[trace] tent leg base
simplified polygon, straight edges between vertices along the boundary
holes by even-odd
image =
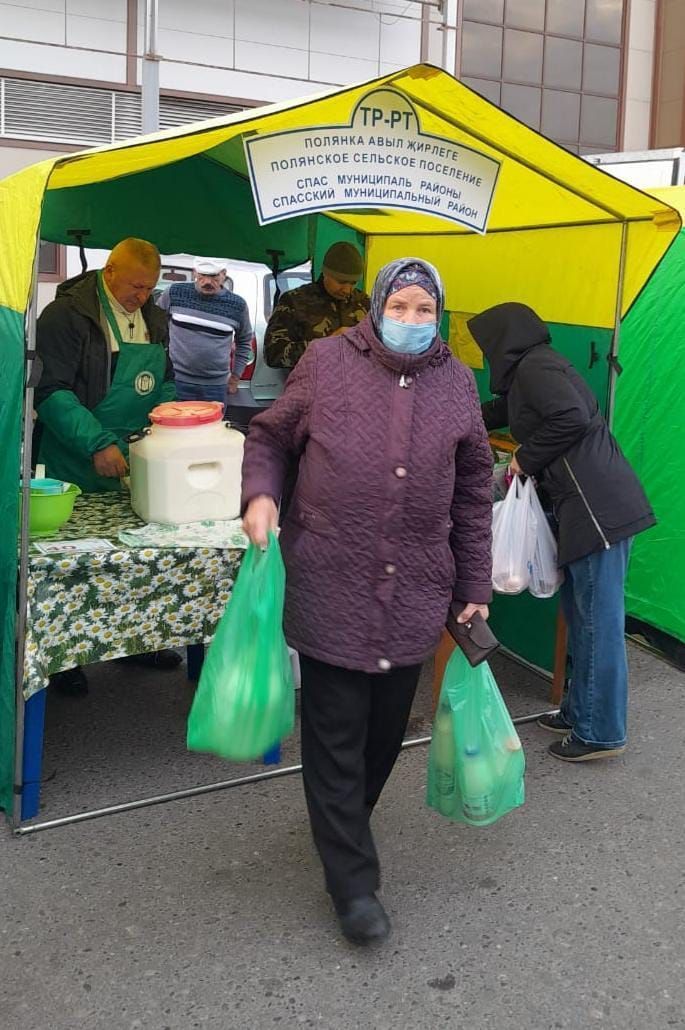
[[[205,656],[205,647],[203,643],[197,644],[190,644],[186,646],[187,670],[187,678],[192,682],[198,682]]]
[[[24,720],[24,743],[22,769],[21,802],[21,820],[33,819],[38,814],[40,800],[45,713],[47,690],[41,690],[25,701]]]

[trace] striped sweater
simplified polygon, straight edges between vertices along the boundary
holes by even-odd
[[[230,371],[239,376],[252,357],[252,330],[248,308],[244,299],[226,289],[211,297],[205,297],[190,283],[173,283],[158,299],[157,304],[170,315],[170,355],[176,379],[199,385],[226,384]]]

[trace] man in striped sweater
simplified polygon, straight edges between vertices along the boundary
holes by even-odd
[[[244,299],[225,288],[226,265],[218,259],[195,258],[192,282],[174,283],[158,298],[157,304],[170,315],[170,355],[174,370],[177,396],[179,400],[217,400],[225,404],[227,391],[235,394],[242,373],[252,357],[251,339],[253,334],[248,308]]]

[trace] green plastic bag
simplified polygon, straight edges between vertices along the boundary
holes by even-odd
[[[294,722],[294,688],[291,665],[282,627],[285,581],[285,571],[278,542],[272,533],[266,551],[252,545],[248,548],[240,569],[228,604],[222,616],[205,660],[188,722],[187,745],[190,750],[214,753],[224,758],[241,761],[260,757],[293,731]]]
[[[508,812],[524,803],[524,783],[525,759],[519,738],[488,663],[472,668],[458,647],[453,653],[445,670],[439,703],[434,722],[428,762],[427,804],[449,819],[475,826],[489,826]]]

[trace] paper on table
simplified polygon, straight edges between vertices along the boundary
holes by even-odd
[[[52,554],[61,553],[76,554],[97,551],[111,551],[116,549],[112,542],[103,538],[86,538],[82,539],[43,541],[34,542],[34,547],[43,554]]]
[[[180,547],[205,547],[221,549],[246,549],[249,541],[242,529],[242,520],[236,519],[223,521],[205,520],[199,522],[183,524],[160,524],[150,523],[136,529],[120,529],[118,535],[119,540],[129,547],[175,548]]]

